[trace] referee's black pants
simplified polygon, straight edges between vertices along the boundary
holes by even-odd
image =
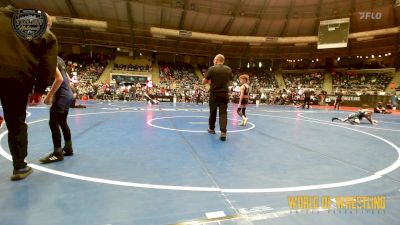
[[[220,131],[223,132],[227,132],[227,109],[229,100],[229,96],[228,93],[211,93],[210,95],[209,106],[210,110],[209,123],[209,129],[214,130],[216,121],[217,111],[219,108],[219,119]]]
[[[14,78],[0,78],[0,96],[1,104],[3,108],[4,118],[7,126],[8,132],[8,143],[13,162],[13,166],[15,170],[17,170],[26,167],[27,163],[23,161],[27,155],[27,146],[28,142],[27,131],[27,124],[25,123],[26,115],[26,110],[28,101],[29,89],[24,81]]]
[[[306,97],[305,96],[304,101],[302,106],[303,110],[306,106],[307,104],[307,109],[311,108],[310,107],[310,103],[311,99],[310,97]]]

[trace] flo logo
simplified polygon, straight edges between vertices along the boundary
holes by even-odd
[[[12,18],[12,26],[16,34],[21,38],[25,39],[29,41],[39,38],[43,35],[47,28],[47,17],[46,13],[38,10],[30,9],[19,9],[15,11],[15,12]]]
[[[359,12],[360,18],[360,20],[370,20],[368,19],[375,20],[380,20],[382,17],[382,13],[380,12]]]

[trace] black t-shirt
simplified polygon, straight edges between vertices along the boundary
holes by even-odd
[[[210,93],[228,93],[229,89],[228,85],[232,78],[232,69],[226,65],[218,64],[209,68],[207,72],[205,77],[207,80],[211,80]]]

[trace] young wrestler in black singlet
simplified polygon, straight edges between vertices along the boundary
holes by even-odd
[[[244,74],[239,77],[239,78],[241,86],[240,88],[240,92],[239,105],[237,111],[238,115],[242,117],[242,123],[238,125],[245,126],[248,120],[248,119],[245,112],[246,111],[246,107],[248,103],[249,95],[249,86],[248,84],[249,80],[249,76],[245,74]]]

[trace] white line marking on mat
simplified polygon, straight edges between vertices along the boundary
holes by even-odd
[[[299,120],[307,122],[332,126],[350,130],[368,135],[382,141],[395,149],[398,154],[397,160],[389,166],[369,176],[351,180],[341,182],[311,185],[274,188],[226,188],[206,187],[184,186],[139,183],[119,181],[99,178],[80,175],[64,172],[33,164],[28,164],[33,168],[45,172],[65,177],[86,181],[106,184],[130,187],[167,190],[188,191],[211,192],[238,193],[268,193],[291,192],[322,189],[342,187],[354,185],[376,180],[400,167],[400,148],[389,141],[376,135],[359,130],[330,123],[316,121],[297,118],[257,114],[251,114],[261,116],[286,119],[295,120]],[[117,112],[102,112],[70,115],[72,116],[81,116],[103,114],[122,113],[126,113],[130,111],[121,111]],[[11,155],[4,150],[0,144],[0,155],[11,161]],[[0,134],[0,142],[7,135],[7,131]],[[31,124],[49,120],[47,118],[35,121],[28,123]]]

